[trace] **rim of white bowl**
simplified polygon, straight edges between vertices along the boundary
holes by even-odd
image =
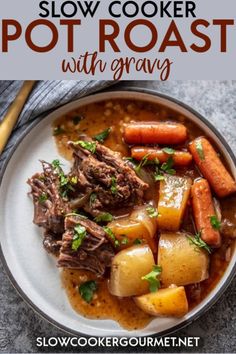
[[[142,88],[138,88],[126,86],[121,90],[118,88],[107,89],[100,93],[95,93],[67,104],[58,108],[43,118],[52,120],[56,118],[58,113],[62,114],[69,112],[77,107],[81,107],[94,102],[100,102],[109,99],[129,99],[143,101],[148,101],[153,103],[160,104],[177,111],[184,111],[188,119],[192,120],[204,130],[208,128],[211,137],[217,145],[220,145],[221,151],[224,150],[224,156],[229,164],[232,172],[236,178],[236,158],[228,144],[224,138],[212,124],[198,112],[186,104],[172,97],[155,91],[150,89]],[[234,250],[234,254],[224,274],[219,282],[216,286],[199,305],[189,312],[186,319],[183,319],[180,323],[160,332],[149,333],[151,335],[162,336],[173,333],[187,326],[197,319],[212,307],[220,298],[232,281],[236,272],[236,253]],[[7,275],[13,286],[24,301],[40,316],[53,325],[69,334],[76,335],[88,335],[88,334],[76,331],[56,321],[45,313],[29,299],[15,279],[14,276],[9,268],[0,243],[0,258]],[[11,159],[18,147],[31,130],[35,128],[41,121],[37,121],[33,123],[20,135],[17,142],[6,159],[0,172],[0,189],[1,187],[4,174]],[[131,332],[127,331],[126,337],[135,336]],[[149,334],[140,332],[139,336],[146,336]],[[189,113],[192,117],[192,119],[189,117]]]

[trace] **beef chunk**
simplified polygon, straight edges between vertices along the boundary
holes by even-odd
[[[56,256],[58,256],[61,245],[62,245],[61,234],[56,234],[52,232],[49,230],[45,230],[43,242],[43,245],[46,251]]]
[[[114,250],[109,240],[107,240],[106,235],[102,227],[101,227],[92,221],[78,216],[68,216],[65,220],[65,232],[63,236],[59,257],[58,264],[59,267],[90,270],[100,276],[104,275],[107,267],[110,267],[112,258],[114,255]],[[80,246],[77,250],[72,250],[72,245],[75,232],[74,228],[79,225],[83,226],[86,230],[86,235]]]
[[[87,203],[84,207],[85,210],[95,216],[99,214],[102,211],[110,209],[116,209],[122,206],[131,206],[140,201],[143,197],[144,192],[149,186],[141,180],[127,163],[123,161],[119,153],[115,152],[104,146],[96,142],[96,150],[94,154],[79,145],[69,142],[74,151],[74,163],[73,174],[77,174],[80,185],[80,189],[83,190],[85,194],[94,192],[96,196],[92,202]]]
[[[58,174],[55,170],[52,165],[43,161],[42,163],[43,169],[43,173],[37,173],[28,180],[28,183],[31,187],[31,193],[33,197],[34,207],[34,223],[39,226],[43,227],[48,230],[56,234],[62,234],[64,231],[64,215],[70,211],[68,204],[65,198],[61,195],[60,188],[60,179]]]
[[[109,266],[114,255],[113,247],[102,228],[92,221],[72,214],[72,212],[82,208],[94,217],[105,211],[114,212],[118,209],[130,207],[142,201],[144,191],[148,188],[148,185],[138,178],[129,165],[122,160],[120,154],[86,138],[86,141],[97,149],[92,152],[83,147],[76,143],[69,143],[74,151],[74,164],[69,174],[65,175],[57,159],[52,164],[42,161],[43,172],[35,174],[28,180],[33,198],[34,206],[34,223],[45,229],[43,244],[48,252],[59,256],[58,266],[90,270],[99,275],[103,275]],[[83,226],[86,230],[82,243],[79,247],[75,249],[73,239],[76,234],[75,226]]]

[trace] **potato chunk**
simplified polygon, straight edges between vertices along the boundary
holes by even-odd
[[[141,245],[139,246],[134,246],[121,251],[113,258],[111,269],[111,274],[109,284],[109,289],[111,294],[122,297],[138,295],[144,294],[149,291],[149,283],[141,278],[149,273],[155,263],[152,251],[147,245]]]
[[[157,251],[157,242],[154,237],[156,234],[157,227],[157,223],[156,218],[151,218],[148,214],[147,210],[147,206],[142,206],[133,210],[131,214],[128,216],[120,218],[109,223],[108,226],[112,231],[121,244],[121,248],[126,248],[131,246],[134,244],[135,240],[139,239],[143,241],[149,245],[154,253]],[[122,243],[123,239],[127,239],[127,243]]]
[[[165,175],[165,179],[160,182],[160,186],[158,208],[158,228],[174,231],[178,231],[183,217],[189,196],[192,182],[191,178],[181,177],[177,176]]]
[[[205,251],[192,244],[187,237],[187,234],[178,232],[180,233],[162,233],[159,241],[158,258],[158,263],[162,268],[161,281],[164,287],[173,284],[178,286],[201,282],[202,281],[208,278],[209,256]]]
[[[145,312],[150,314],[154,316],[163,317],[181,317],[185,315],[188,311],[188,303],[184,287],[174,287],[163,289],[161,289],[154,293],[151,293],[141,296],[135,298],[135,302],[139,308],[140,308]]]
[[[136,239],[145,240],[148,238],[149,234],[148,230],[146,228],[142,223],[135,221],[131,220],[129,217],[125,217],[117,220],[115,220],[108,224],[108,226],[113,232],[118,240],[122,242],[122,240],[126,237],[128,240],[126,245],[124,245],[125,248],[130,247],[133,245]]]

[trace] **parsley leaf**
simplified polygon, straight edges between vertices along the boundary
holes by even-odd
[[[133,243],[134,245],[138,245],[142,244],[142,240],[137,238],[138,239],[135,239]]]
[[[39,197],[38,200],[40,204],[43,204],[48,198],[48,197],[47,193],[43,192]]]
[[[196,143],[196,149],[199,156],[200,160],[204,160],[205,158],[203,149],[202,144],[200,140],[197,140]]]
[[[68,184],[69,180],[68,177],[66,177],[62,171],[59,173],[60,181],[60,186],[62,187]]]
[[[162,149],[163,152],[169,155],[173,155],[175,153],[175,149],[167,147],[166,147]]]
[[[81,245],[87,234],[85,227],[79,224],[74,228],[74,235],[72,243],[72,250],[77,251],[78,249]]]
[[[55,171],[58,175],[60,180],[60,187],[66,186],[69,181],[69,180],[65,175],[63,171],[61,165],[62,167],[62,165],[59,160],[53,160],[52,162],[52,166]]]
[[[113,232],[109,227],[105,226],[103,228],[105,232],[110,238],[114,243],[115,247],[119,247],[120,243],[119,242],[116,238],[114,233]]]
[[[160,162],[158,158],[155,158],[151,160],[148,160],[147,165],[159,165]]]
[[[97,198],[97,194],[94,192],[92,194],[91,192],[89,203],[91,208],[93,205],[93,204]]]
[[[129,239],[124,235],[122,235],[123,239],[122,237],[121,244],[123,245],[127,245],[129,241]]]
[[[161,172],[159,166],[156,166],[156,168],[154,174],[154,180],[157,181],[161,181],[165,179],[165,177],[162,171]]]
[[[94,154],[96,151],[96,142],[84,141],[79,140],[79,141],[74,142],[75,145],[79,145],[83,148],[89,151]]]
[[[82,298],[88,303],[90,303],[92,301],[94,294],[98,288],[96,281],[90,280],[80,285],[79,290],[79,292]]]
[[[189,234],[187,237],[190,242],[191,243],[199,248],[204,248],[202,249],[206,250],[210,255],[212,251],[211,248],[205,243],[206,242],[202,240],[201,236],[201,232],[199,232],[193,236],[189,236]]]
[[[173,175],[177,172],[173,169],[172,169],[174,162],[172,157],[169,157],[168,160],[161,165],[161,170],[171,175]]]
[[[125,160],[132,162],[133,164],[137,164],[137,161],[132,157],[124,157],[124,161]]]
[[[69,190],[74,191],[76,191],[70,183],[70,181],[68,177],[66,177],[62,169],[61,165],[62,165],[59,160],[53,160],[52,162],[52,166],[55,171],[58,175],[60,183],[60,193],[63,198],[66,198]]]
[[[161,181],[165,179],[165,176],[161,173],[156,172],[155,171],[154,176],[155,181]]]
[[[151,154],[147,154],[145,158],[145,155],[142,160],[139,162],[135,159],[131,157],[125,157],[125,161],[126,160],[131,162],[136,173],[141,178],[142,178],[140,172],[141,172],[141,168],[145,166],[152,165],[157,165],[161,162],[156,158],[149,160],[147,157]]]
[[[147,165],[148,161],[148,156],[149,158],[150,153],[149,153],[145,155],[141,160],[139,164],[135,167],[135,171],[138,172],[140,172],[140,169],[146,165]]]
[[[220,230],[221,226],[221,223],[218,219],[216,215],[212,216],[210,216],[210,221],[213,228],[213,229],[218,230]]]
[[[116,194],[117,192],[117,182],[116,177],[113,176],[111,179],[111,190],[112,194]]]
[[[111,128],[107,128],[107,129],[100,133],[94,136],[95,137],[93,138],[101,143],[103,143],[110,133],[111,132]]]
[[[54,169],[58,169],[61,168],[61,164],[62,165],[58,159],[52,161],[52,165]]]
[[[154,177],[155,181],[161,181],[165,179],[164,172],[168,174],[173,175],[177,172],[172,167],[174,163],[174,162],[172,157],[169,157],[167,161],[163,163],[160,167],[158,166],[156,166],[156,171],[154,173]]]
[[[160,162],[158,158],[153,158],[155,159],[149,159],[146,161],[145,166],[150,165],[159,165]]]
[[[149,286],[150,292],[156,292],[161,286],[159,277],[160,277],[162,270],[162,269],[160,266],[156,265],[154,265],[152,271],[146,275],[142,277],[142,280],[145,280],[149,282]]]
[[[150,206],[146,208],[146,212],[147,211],[149,216],[152,218],[159,216],[158,215],[157,209],[153,207]]]
[[[98,223],[101,222],[109,222],[113,220],[113,216],[109,213],[102,213],[100,214],[96,217],[95,217],[94,221]]]

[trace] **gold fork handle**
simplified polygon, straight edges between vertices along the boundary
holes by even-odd
[[[29,95],[35,83],[35,81],[25,81],[15,99],[10,106],[0,125],[0,154],[1,154],[8,140],[17,121],[20,114]]]

